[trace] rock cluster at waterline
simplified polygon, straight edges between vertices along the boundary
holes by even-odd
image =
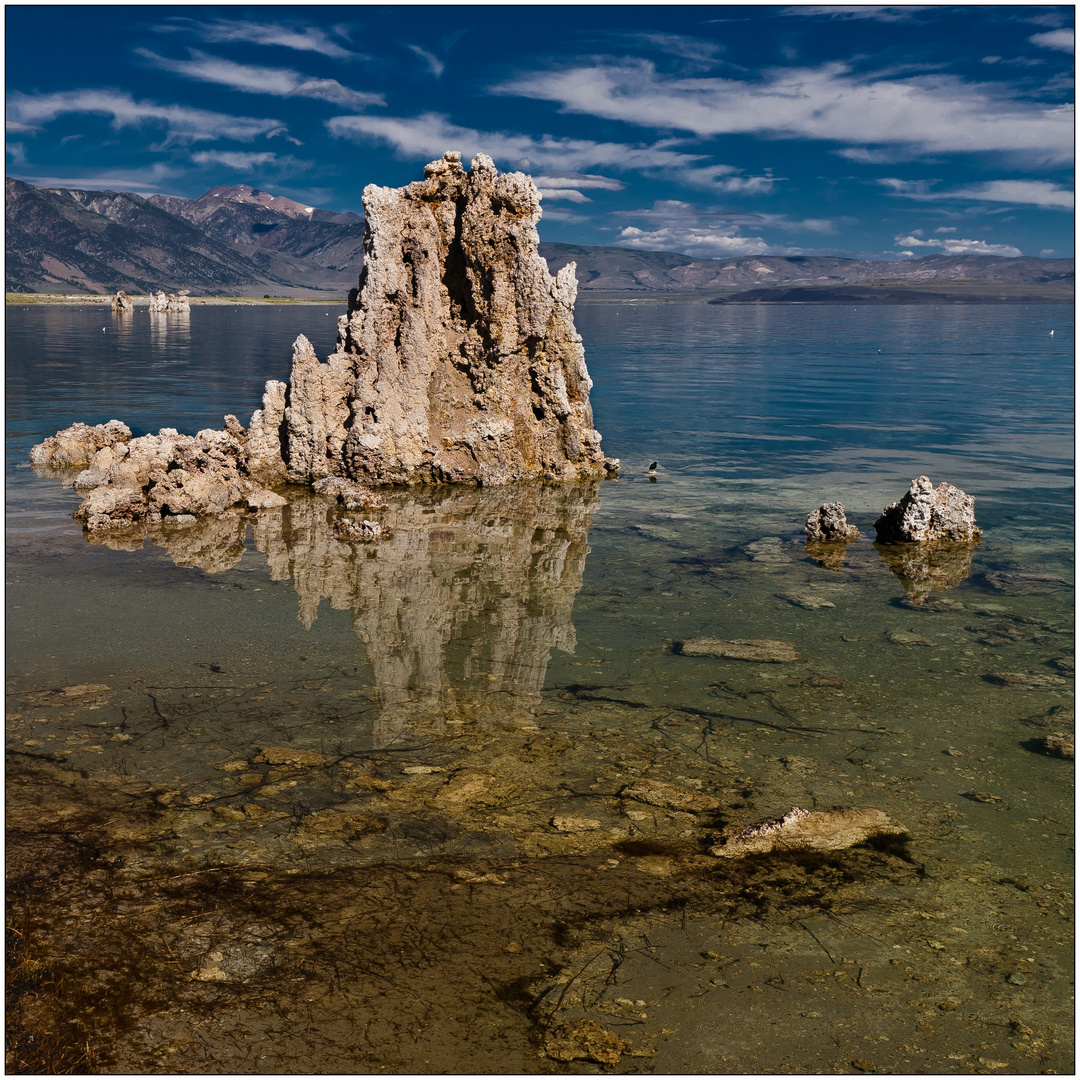
[[[572,263],[552,277],[538,251],[539,191],[524,173],[499,174],[488,156],[478,155],[467,172],[456,153],[426,166],[425,179],[396,190],[370,185],[364,192],[366,265],[339,325],[336,351],[322,364],[303,335],[294,343],[291,382],[270,381],[246,431],[233,416],[222,431],[207,429],[189,437],[167,428],[135,440],[117,420],[103,427],[126,431],[126,438],[105,438],[79,423],[34,448],[30,459],[42,469],[89,465],[74,486],[90,492],[75,515],[92,532],[177,516],[213,514],[242,503],[269,504],[259,492],[279,482],[350,484],[346,509],[370,509],[373,497],[360,485],[458,483],[486,486],[526,479],[576,481],[618,475],[618,462],[604,456],[593,424],[583,346],[572,319],[577,285]],[[188,310],[186,291],[171,297],[159,292],[151,297],[151,312]]]
[[[838,542],[849,543],[858,539],[860,534],[857,528],[848,524],[843,505],[838,502],[824,504],[808,515],[805,528],[809,542]]]
[[[118,291],[111,304],[111,310],[115,313],[123,314],[133,312],[134,308],[133,302],[123,290]]]
[[[983,534],[974,521],[974,498],[948,483],[941,483],[935,488],[928,476],[922,475],[913,480],[908,491],[899,502],[886,506],[875,523],[878,543],[977,542]]]

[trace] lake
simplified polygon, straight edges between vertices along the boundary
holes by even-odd
[[[80,501],[67,476],[35,476],[29,447],[72,423],[123,419],[137,436],[167,425],[192,434],[234,412],[246,424],[268,378],[287,379],[293,337],[305,332],[321,357],[331,351],[339,309],[329,306],[195,306],[189,316],[113,316],[104,307],[7,305],[8,870],[18,1053],[35,1030],[52,1033],[39,1059],[94,1072],[1072,1072],[1073,763],[1045,752],[1044,738],[1073,731],[1073,310],[1054,306],[580,305],[577,309],[605,451],[623,462],[621,479],[596,485],[390,491],[382,517],[394,535],[374,545],[342,544],[327,500],[293,489],[288,507],[88,542],[71,516]],[[707,853],[722,833],[793,809],[877,808],[905,826],[909,840],[831,853],[728,861]],[[874,547],[873,520],[922,473],[973,494],[983,542],[960,557],[914,559]],[[681,643],[698,637],[791,641],[799,659],[769,664],[682,654]],[[806,549],[806,513],[837,499],[864,535],[837,556]]]

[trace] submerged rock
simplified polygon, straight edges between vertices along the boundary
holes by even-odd
[[[987,674],[983,676],[985,680],[997,685],[1011,688],[1034,689],[1057,689],[1070,685],[1071,680],[1056,675],[1036,673],[1000,672]]]
[[[721,843],[710,848],[710,854],[723,858],[738,858],[761,854],[843,850],[875,840],[889,837],[904,838],[909,834],[907,829],[881,811],[873,809],[846,809],[830,811],[810,811],[794,807],[781,819],[771,819],[743,828],[725,831]]]
[[[1036,740],[1042,752],[1050,756],[1071,760],[1075,760],[1075,736],[1073,732],[1055,732]]]
[[[547,1057],[560,1061],[569,1062],[583,1060],[609,1065],[617,1065],[625,1048],[623,1041],[614,1033],[602,1027],[593,1020],[582,1019],[559,1025],[547,1032],[544,1042],[544,1051]]]
[[[786,663],[798,661],[801,657],[793,643],[768,639],[752,640],[745,639],[725,640],[703,637],[679,643],[676,648],[677,652],[684,656],[722,658],[771,663]]]
[[[795,591],[788,591],[776,594],[777,598],[781,599],[795,606],[808,610],[817,610],[825,608],[835,608],[835,603],[811,594]]]
[[[914,479],[908,491],[899,502],[887,506],[875,523],[878,543],[921,543],[937,541],[978,542],[982,534],[974,521],[974,498],[948,483],[941,483],[935,488],[929,478],[924,475]]]
[[[33,447],[30,453],[31,464],[37,468],[58,469],[89,465],[99,451],[116,444],[130,442],[132,435],[130,428],[116,419],[92,427],[80,422],[60,431]]]
[[[850,543],[858,539],[860,534],[857,528],[847,523],[843,505],[838,502],[826,503],[808,515],[805,526],[808,540],[818,542],[835,542]]]
[[[673,784],[656,780],[640,779],[625,787],[620,793],[621,797],[630,799],[662,808],[695,813],[717,809],[721,803],[712,796],[683,788]]]

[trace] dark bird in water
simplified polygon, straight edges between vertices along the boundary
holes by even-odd
[[[658,462],[654,461],[649,465],[648,470],[650,472],[655,472],[658,466]]]

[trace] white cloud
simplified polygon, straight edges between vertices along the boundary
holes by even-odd
[[[191,158],[193,164],[203,167],[210,166],[221,166],[242,172],[274,173],[280,176],[290,176],[308,171],[313,163],[309,161],[302,161],[290,155],[279,157],[275,152],[255,152],[210,150],[194,153]]]
[[[1070,28],[1063,28],[1035,34],[1029,37],[1030,42],[1039,46],[1070,53],[1074,53],[1074,30]]]
[[[908,181],[892,178],[882,178],[877,182],[890,189],[892,194],[919,201],[937,201],[954,199],[1034,205],[1046,209],[1072,210],[1074,203],[1073,191],[1048,181],[1026,179],[989,181],[949,191],[931,191],[930,186],[931,182],[926,180]]]
[[[10,160],[11,164],[16,167],[24,167],[28,162],[24,143],[18,142],[9,142],[6,148],[6,155]]]
[[[276,23],[225,19],[208,22],[185,18],[176,18],[155,27],[160,32],[186,31],[209,43],[246,43],[267,46],[278,46],[299,51],[314,52],[334,59],[351,59],[359,57],[335,42],[321,29],[313,27],[299,27]]]
[[[438,80],[445,71],[445,63],[429,51],[417,45],[412,44],[408,44],[407,47],[426,63],[429,73]]]
[[[890,6],[856,5],[839,6],[825,5],[808,5],[784,8],[781,14],[801,17],[824,16],[839,20],[871,20],[883,22],[895,22],[912,21],[915,13],[928,10],[928,6]]]
[[[942,226],[935,229],[934,232],[938,234],[951,234],[957,232],[957,227],[946,227]]]
[[[135,52],[157,68],[188,79],[222,85],[241,92],[266,94],[280,97],[291,96],[312,97],[345,107],[358,109],[373,105],[385,105],[385,100],[381,95],[354,91],[331,79],[310,79],[295,71],[285,68],[271,68],[237,63],[227,59],[212,56],[197,50],[190,50],[190,60],[179,60],[163,57],[147,49],[139,48]]]
[[[670,77],[657,72],[651,61],[636,60],[531,73],[516,77],[494,88],[498,92],[557,102],[564,110],[644,126],[690,131],[702,137],[752,132],[780,137],[832,140],[850,143],[903,145],[914,153],[1008,151],[1042,162],[1072,161],[1073,107],[1007,99],[999,86],[970,84],[949,75],[923,75],[905,79],[853,74],[845,64],[832,63],[816,68],[773,69],[760,80]]]
[[[616,179],[598,175],[578,174],[563,172],[556,175],[542,174],[534,175],[533,180],[539,186],[548,185],[552,187],[582,189],[586,190],[593,189],[620,191],[627,187],[624,183]]]
[[[8,97],[8,115],[18,130],[34,130],[64,114],[97,114],[109,116],[115,129],[153,125],[164,127],[167,132],[165,144],[215,140],[224,138],[248,142],[259,136],[284,130],[280,120],[235,116],[179,105],[161,105],[148,101],[137,101],[127,93],[110,90],[76,90],[37,95],[13,92]]]
[[[989,244],[981,240],[959,239],[937,239],[923,240],[913,235],[895,237],[894,242],[903,247],[912,248],[933,248],[950,255],[961,255],[972,254],[1014,257],[1022,256],[1021,250],[1011,245],[997,244]]]
[[[803,231],[829,233],[836,232],[835,222],[825,219],[791,220],[782,215],[761,213],[738,213],[700,206],[678,200],[660,200],[647,209],[619,212],[614,216],[640,223],[624,226],[615,241],[617,245],[636,249],[673,251],[696,257],[715,258],[767,254],[797,254],[804,250],[770,243],[761,235],[744,235],[748,232],[758,233],[763,230]]]
[[[602,143],[581,139],[556,138],[546,134],[537,138],[522,134],[485,132],[453,124],[445,116],[428,113],[413,117],[342,116],[329,119],[325,124],[333,136],[361,141],[376,141],[388,144],[403,156],[436,158],[449,149],[460,150],[465,161],[480,153],[486,153],[499,162],[527,170],[577,170],[599,166],[627,169],[659,169],[682,170],[699,163],[702,156],[672,150],[667,143],[634,146],[620,143]]]
[[[86,177],[76,177],[35,176],[20,174],[16,178],[35,186],[47,188],[69,188],[100,191],[105,190],[125,192],[159,192],[164,181],[179,174],[179,170],[168,164],[159,162],[145,168],[128,170],[122,175],[107,173]]]
[[[575,224],[579,224],[589,221],[588,217],[565,208],[552,207],[543,211],[543,220],[549,222],[555,222]]]
[[[1044,257],[1047,256],[1053,256],[1055,253],[1055,249],[1046,248],[1040,250],[1040,256]]]

